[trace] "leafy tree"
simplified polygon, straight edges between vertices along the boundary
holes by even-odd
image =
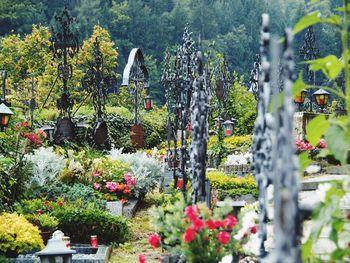
[[[245,134],[252,134],[254,126],[254,122],[256,118],[256,101],[252,93],[248,92],[246,87],[243,83],[243,77],[239,77],[237,73],[234,73],[234,83],[232,87],[231,87],[229,91],[228,108],[228,112],[229,116],[233,117],[237,120],[237,124],[235,128],[235,133],[240,135]]]

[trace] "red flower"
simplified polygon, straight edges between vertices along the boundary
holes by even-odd
[[[257,228],[258,227],[254,226],[250,228],[250,232],[253,234],[256,234],[257,232]]]
[[[120,201],[122,204],[123,206],[123,204],[128,202],[128,200],[126,199],[121,199]]]
[[[210,237],[209,239],[209,236],[205,236],[205,240],[208,241],[209,241]]]
[[[216,228],[224,227],[223,228],[226,226],[226,222],[225,221],[215,220],[214,223],[216,226]]]
[[[187,228],[183,236],[184,241],[187,243],[188,243],[192,242],[195,238],[197,233],[193,228],[189,227],[190,228]]]
[[[39,214],[42,214],[43,212],[43,210],[39,209],[38,209],[35,211]]]
[[[30,132],[25,134],[22,136],[26,138],[34,144],[41,145],[42,143],[42,142],[36,134],[32,132]]]
[[[144,254],[140,254],[139,257],[139,263],[146,263],[146,258]]]
[[[190,205],[191,206],[187,206],[185,209],[185,212],[184,212],[186,216],[192,220],[192,221],[196,219],[197,218],[196,213],[196,209],[194,209],[194,207]]]
[[[236,217],[232,215],[228,215],[225,219],[226,226],[228,229],[232,229],[233,227],[237,225],[237,221]]]
[[[350,220],[350,212],[348,212],[347,217],[348,220]]]
[[[149,237],[148,241],[150,245],[154,248],[158,248],[160,245],[161,240],[159,236],[157,234],[153,234]]]
[[[198,218],[194,219],[192,224],[193,228],[197,231],[202,229],[206,226],[205,225],[204,221]]]
[[[225,245],[229,243],[230,239],[230,235],[229,233],[225,231],[222,231],[218,233],[217,236],[218,241],[223,245]]]
[[[57,202],[59,206],[62,206],[63,205],[63,201],[62,200],[58,200]]]
[[[247,237],[248,235],[248,233],[246,231],[243,236],[243,238]]]
[[[131,190],[130,190],[129,186],[125,186],[125,189],[123,191],[124,194],[130,194]]]
[[[117,187],[115,188],[119,191],[124,191],[124,190],[126,186],[126,185],[122,183],[118,184],[117,182]]]
[[[207,227],[211,230],[215,230],[217,227],[217,223],[216,225],[215,221],[211,220],[207,220],[206,223]]]

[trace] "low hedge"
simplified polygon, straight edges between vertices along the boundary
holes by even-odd
[[[244,177],[240,177],[227,175],[223,172],[219,171],[209,172],[207,176],[211,183],[213,189],[217,190],[218,196],[219,199],[223,199],[227,196],[234,198],[244,195],[251,194],[256,198],[258,197],[258,191],[256,183],[254,177],[250,175]]]
[[[230,154],[231,153],[236,150],[242,152],[244,152],[251,151],[252,143],[252,137],[251,135],[237,136],[233,135],[233,136],[224,138],[224,146],[227,150]],[[208,146],[208,150],[211,150],[215,145],[217,141],[217,136],[215,135],[216,136],[211,136],[209,139]]]
[[[98,204],[90,202],[90,203],[79,199],[74,202],[70,202],[63,199],[52,200],[52,201],[43,198],[41,199],[37,199],[23,200],[19,203],[16,204],[16,211],[21,214],[26,215],[47,214],[57,219],[59,223],[58,227],[65,235],[70,236],[72,242],[77,243],[89,243],[90,237],[92,235],[97,235],[98,239],[101,244],[117,243],[121,243],[125,241],[129,234],[128,221],[122,217],[112,215],[104,209],[100,208]]]
[[[123,243],[128,236],[129,232],[127,221],[123,218],[118,216],[114,216],[105,211],[89,208],[83,209],[71,209],[59,211],[53,214],[59,221],[59,229],[63,231],[65,235],[70,236],[72,242],[81,243],[89,243],[91,235],[97,235],[99,242],[104,244],[109,243]]]

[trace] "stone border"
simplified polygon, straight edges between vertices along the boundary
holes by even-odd
[[[233,173],[239,176],[244,176],[252,173],[252,166],[251,164],[247,164],[243,165],[244,164],[240,165],[220,165],[218,169],[226,173],[227,174],[231,174]]]
[[[112,215],[119,216],[123,216],[127,217],[132,218],[136,212],[141,202],[141,198],[137,198],[139,199],[131,199],[123,206],[120,201],[112,201],[107,202],[106,206],[109,211]]]
[[[111,246],[101,245],[98,248],[96,253],[94,254],[83,254],[78,252],[83,252],[87,250],[88,249],[90,250],[91,248],[89,244],[72,244],[72,248],[77,250],[78,253],[73,255],[72,259],[72,263],[108,263],[109,258],[112,250]],[[20,254],[18,258],[9,258],[8,261],[12,263],[40,263],[40,261],[39,257],[38,257],[33,254],[28,254],[26,255],[21,255]],[[74,245],[78,246],[76,249]]]

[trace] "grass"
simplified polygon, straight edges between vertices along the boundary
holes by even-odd
[[[147,196],[141,205],[141,208],[137,212],[134,218],[130,222],[131,234],[127,242],[116,247],[113,250],[109,263],[137,263],[139,262],[138,258],[140,254],[144,254],[146,257],[146,263],[159,263],[159,258],[162,253],[161,248],[153,249],[148,243],[148,237],[155,232],[151,222],[150,208],[154,202],[150,197]]]

